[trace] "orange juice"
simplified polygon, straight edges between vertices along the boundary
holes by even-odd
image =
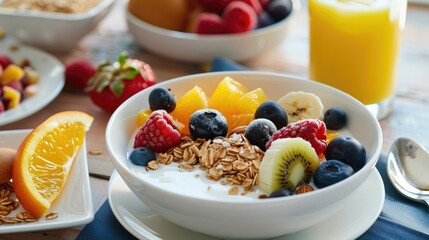
[[[400,8],[407,8],[399,3],[403,0],[309,0],[310,26],[310,77],[314,80],[319,81],[337,88],[353,96],[365,104],[375,104],[394,96],[395,71],[398,54],[400,31],[404,20],[404,10],[400,12]]]

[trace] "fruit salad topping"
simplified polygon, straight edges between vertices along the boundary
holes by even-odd
[[[40,77],[36,70],[32,67],[30,62],[28,59],[24,59],[19,63],[15,63],[9,56],[5,55],[0,55],[0,113],[4,111],[18,107],[25,98],[32,95],[36,94],[37,90],[37,83]]]
[[[244,194],[257,188],[267,194],[259,197],[275,197],[301,194],[331,185],[352,175],[364,166],[367,160],[364,146],[356,139],[350,136],[343,136],[337,131],[347,126],[347,115],[345,110],[339,107],[332,107],[325,111],[321,100],[315,94],[298,91],[287,93],[277,101],[267,99],[262,89],[249,90],[246,86],[227,76],[217,86],[211,96],[207,98],[203,90],[196,86],[176,100],[173,89],[156,88],[148,95],[150,108],[141,110],[137,115],[139,129],[135,137],[134,148],[130,155],[130,161],[138,165],[145,166],[147,171],[160,169],[163,164],[177,163],[179,168],[192,172],[197,164],[207,178],[216,181],[220,180],[224,184],[232,185],[229,194],[238,194],[238,186],[242,186]]]

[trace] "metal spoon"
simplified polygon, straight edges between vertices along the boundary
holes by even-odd
[[[429,154],[425,148],[412,140],[407,138],[398,138],[392,146],[389,152],[387,166],[387,172],[390,179],[395,188],[403,195],[409,199],[426,203],[429,207]]]

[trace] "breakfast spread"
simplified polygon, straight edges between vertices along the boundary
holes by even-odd
[[[291,0],[275,0],[271,1],[249,0],[182,0],[179,1],[165,0],[152,1],[148,0],[130,0],[128,4],[128,8],[131,13],[138,18],[146,22],[159,27],[171,30],[201,34],[230,34],[247,32],[274,24],[288,17],[292,11],[292,4]]]
[[[35,11],[50,12],[61,13],[74,14],[87,12],[101,2],[101,0],[70,0],[66,1],[58,0],[4,0],[0,5],[0,7],[16,9],[16,10]]]
[[[357,139],[337,132],[347,126],[347,114],[341,107],[333,107],[325,110],[322,102],[319,97],[312,93],[297,91],[288,92],[277,101],[267,100],[262,89],[249,90],[246,86],[226,76],[217,86],[209,99],[200,86],[196,86],[175,101],[174,89],[154,88],[149,95],[148,102],[149,108],[139,111],[136,121],[139,129],[135,136],[129,159],[133,164],[142,166],[148,171],[157,171],[165,165],[175,163],[181,171],[192,171],[197,167],[204,172],[206,178],[215,181],[221,181],[222,185],[230,185],[229,195],[237,195],[241,185],[243,195],[257,188],[264,193],[259,198],[286,196],[308,192],[329,186],[345,179],[361,169],[367,161],[365,148]],[[238,122],[232,116],[240,115],[251,116]],[[230,121],[235,124],[232,129],[229,125]]]
[[[0,55],[0,92],[2,97],[0,103],[0,113],[10,109],[16,108],[26,97],[34,95],[37,91],[37,84],[36,84],[39,80],[39,75],[35,69],[31,65],[30,61],[24,58],[19,64],[14,62],[9,56],[5,55]]]

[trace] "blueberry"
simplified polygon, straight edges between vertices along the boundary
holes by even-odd
[[[257,16],[257,28],[262,28],[273,24],[276,22],[273,19],[267,12],[263,11]]]
[[[327,129],[334,130],[338,130],[342,128],[346,125],[347,121],[347,115],[345,111],[341,108],[337,107],[332,107],[325,112],[324,117],[324,121],[327,128]]]
[[[252,145],[254,145],[258,146],[261,150],[265,151],[266,150],[265,146],[267,142],[277,130],[277,129],[273,122],[267,119],[263,118],[259,118],[250,122],[246,129],[245,134],[245,136],[249,141]]]
[[[268,197],[271,198],[283,197],[293,195],[293,193],[286,189],[281,189],[276,191],[275,191],[271,193]]]
[[[315,185],[319,188],[323,188],[331,185],[341,181],[349,177],[355,173],[352,167],[340,161],[336,160],[328,160],[320,164],[313,176],[313,180]]]
[[[175,96],[167,89],[165,88],[154,88],[149,95],[149,105],[151,110],[153,111],[162,109],[168,112],[169,113],[173,111],[175,109],[176,105],[176,100]]]
[[[265,118],[271,120],[275,125],[277,129],[280,129],[288,124],[288,119],[287,114],[283,108],[276,102],[272,101],[267,101],[263,103],[257,108],[257,109],[255,113],[255,119],[260,118]]]
[[[189,123],[189,128],[191,136],[194,140],[198,138],[203,138],[207,140],[209,139],[213,139],[217,137],[225,137],[227,133],[228,129],[228,125],[225,117],[219,111],[212,109],[203,109],[197,111],[192,114]]]
[[[292,1],[290,0],[273,0],[268,4],[266,8],[266,12],[277,22],[282,20],[289,16],[293,9]]]
[[[156,156],[153,151],[152,152],[149,148],[143,147],[139,147],[134,149],[133,150],[130,154],[129,159],[133,164],[141,166],[147,166],[148,162],[153,161],[151,160],[156,160]]]
[[[354,170],[356,172],[364,166],[366,162],[366,151],[363,145],[359,141],[352,137],[345,136],[341,136],[332,140],[328,145],[325,151],[325,156],[327,160],[332,160],[330,159],[338,160],[351,166]]]

